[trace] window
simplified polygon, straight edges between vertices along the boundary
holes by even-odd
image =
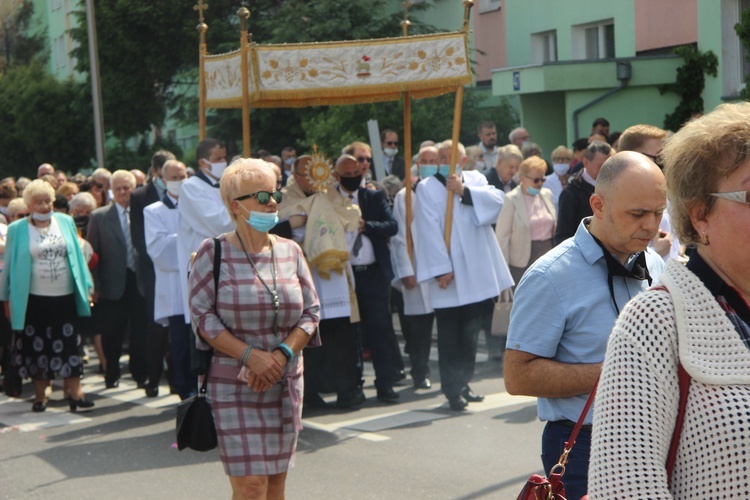
[[[723,93],[724,97],[736,98],[745,86],[745,79],[750,72],[750,63],[747,58],[748,53],[738,38],[733,26],[741,20],[741,12],[750,7],[750,0],[722,0],[721,12],[722,20],[722,55],[723,63],[720,67],[723,79]]]
[[[499,10],[501,7],[501,0],[479,0],[479,13],[483,13],[488,12]]]
[[[615,39],[614,22],[610,20],[595,23],[577,26],[573,26],[573,54],[576,59],[586,59],[590,60],[601,59],[610,59],[615,57]]]
[[[535,64],[540,64],[557,61],[557,36],[555,30],[531,35],[532,47],[532,62]]]

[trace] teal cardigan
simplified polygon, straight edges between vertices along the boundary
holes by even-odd
[[[21,330],[25,329],[26,315],[31,278],[31,262],[29,234],[29,218],[24,218],[14,222],[8,226],[2,287],[0,287],[0,299],[10,302],[11,324],[12,330]],[[91,275],[77,239],[78,235],[74,221],[70,216],[64,214],[57,213],[52,214],[59,226],[66,244],[69,268],[75,285],[75,297],[78,316],[90,316],[89,292],[93,285]]]

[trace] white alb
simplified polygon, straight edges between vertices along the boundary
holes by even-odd
[[[670,261],[659,281],[669,290],[650,290],[640,294],[627,305],[617,322],[610,339],[596,399],[589,478],[590,499],[632,498],[671,499],[747,498],[750,488],[750,352],[724,312],[698,277],[675,261]],[[666,461],[678,411],[679,387],[677,370],[679,360],[692,378],[671,486],[667,486]]]

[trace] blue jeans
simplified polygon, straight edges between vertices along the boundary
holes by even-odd
[[[580,430],[575,445],[569,454],[563,478],[566,491],[566,499],[577,500],[587,494],[587,481],[591,442],[591,432],[587,430]],[[549,474],[552,468],[557,464],[565,446],[565,442],[570,438],[573,428],[557,422],[548,422],[544,430],[542,438],[542,458],[545,474]]]

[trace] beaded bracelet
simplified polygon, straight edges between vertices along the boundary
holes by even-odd
[[[249,359],[254,348],[254,346],[247,346],[239,358],[242,365],[242,366],[246,366]]]

